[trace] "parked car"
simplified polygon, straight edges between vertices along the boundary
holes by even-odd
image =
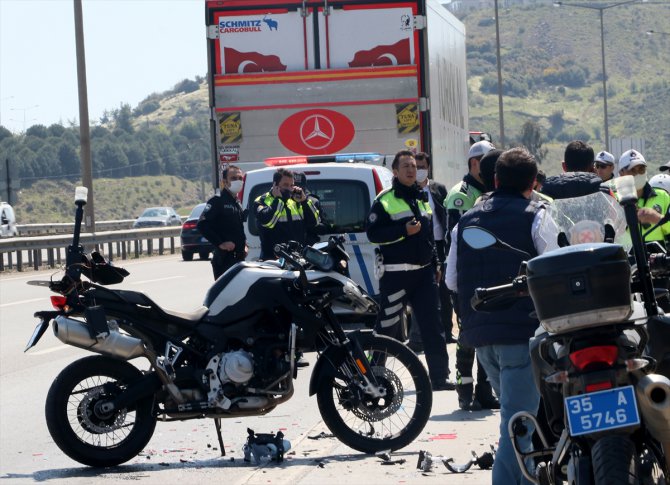
[[[206,205],[204,202],[195,206],[186,220],[183,224],[180,236],[181,238],[181,250],[183,261],[192,261],[194,253],[199,253],[199,258],[204,260],[208,259],[214,248],[201,233],[197,227],[197,223]]]
[[[143,213],[139,216],[133,224],[133,228],[139,228],[156,227],[177,225],[181,225],[181,219],[174,209],[171,207],[154,207],[145,209]]]
[[[0,237],[9,237],[18,235],[18,230],[16,224],[16,220],[15,213],[11,205],[5,202],[0,202]]]

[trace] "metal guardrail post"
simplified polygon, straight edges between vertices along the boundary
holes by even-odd
[[[122,241],[121,244],[121,256],[122,260],[126,260],[127,258],[127,241]]]
[[[23,270],[22,251],[18,251],[17,254],[17,268],[19,272],[22,272]]]
[[[148,256],[152,256],[153,250],[153,239],[149,238],[148,240],[147,238],[147,254]]]
[[[164,249],[164,242],[162,238],[160,238],[159,241],[159,250],[158,248],[159,255],[163,255]]]
[[[140,240],[135,240],[135,258],[139,258],[140,252]]]
[[[108,244],[108,252],[107,257],[110,262],[112,262],[114,257],[113,244],[111,241]]]
[[[54,268],[55,264],[54,255],[54,248],[49,248],[47,251],[47,255],[48,265],[50,268]]]
[[[170,242],[171,254],[175,254],[175,246],[174,237],[170,237]]]

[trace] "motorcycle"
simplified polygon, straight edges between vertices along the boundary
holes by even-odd
[[[531,361],[542,404],[538,417],[526,412],[519,412],[510,418],[508,428],[522,473],[531,482],[544,485],[567,482],[571,484],[666,484],[670,475],[670,383],[667,372],[670,361],[670,318],[659,313],[652,275],[668,275],[670,264],[665,253],[648,255],[637,224],[636,205],[637,197],[631,177],[617,179],[620,208],[613,197],[602,194],[560,201],[550,210],[560,229],[559,248],[522,263],[520,274],[510,283],[495,287],[477,289],[471,301],[473,308],[480,311],[494,311],[512,304],[520,297],[531,296],[541,326],[530,344]],[[496,247],[519,252],[480,228],[470,227],[463,230],[464,242],[476,249]],[[519,437],[527,436],[533,427],[535,431],[535,451],[525,453],[518,444]],[[636,294],[631,291],[631,266],[627,249],[629,244],[634,258]]]
[[[74,237],[67,251],[65,274],[60,280],[34,283],[59,294],[51,297],[55,310],[34,313],[40,320],[25,349],[35,346],[51,323],[56,337],[64,343],[100,354],[79,359],[62,370],[49,389],[45,409],[47,426],[55,443],[66,455],[83,464],[95,467],[116,466],[136,456],[149,442],[157,422],[209,418],[215,422],[218,439],[222,445],[221,419],[265,415],[292,397],[299,367],[295,362],[302,352],[316,351],[318,357],[310,378],[309,395],[315,395],[323,421],[340,442],[365,453],[405,447],[420,434],[430,415],[432,403],[431,381],[422,363],[411,350],[398,341],[361,329],[346,334],[333,312],[332,303],[345,304],[362,313],[377,313],[378,305],[363,289],[342,274],[347,268],[341,241],[333,239],[320,250],[291,243],[276,246],[279,261],[270,263],[241,262],[230,268],[208,291],[202,308],[188,314],[163,309],[143,293],[104,287],[122,281],[128,272],[107,262],[98,252],[86,256],[79,242],[86,188],[77,188]],[[141,371],[128,361],[141,357],[149,360],[149,370]]]

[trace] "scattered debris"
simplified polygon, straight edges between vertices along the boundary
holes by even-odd
[[[308,436],[308,439],[316,440],[326,438],[334,438],[334,435],[332,434],[328,434],[322,431],[322,432],[317,435],[313,436]]]
[[[243,448],[245,462],[250,462],[252,455],[257,465],[261,464],[264,458],[279,462],[283,461],[284,453],[290,449],[291,445],[289,441],[284,439],[284,435],[280,430],[277,434],[269,433],[262,433],[256,434],[252,429],[247,429],[248,434],[247,441]]]
[[[484,452],[480,457],[473,451],[471,451],[473,458],[464,464],[460,465],[455,464],[453,458],[447,458],[443,456],[434,456],[429,452],[422,450],[419,453],[416,469],[421,469],[424,473],[432,471],[433,464],[437,461],[441,461],[450,472],[455,473],[464,473],[470,469],[473,465],[477,465],[481,470],[488,470],[493,466],[495,457],[495,448],[491,445],[491,452]]]

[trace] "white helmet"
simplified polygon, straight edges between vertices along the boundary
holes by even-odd
[[[670,193],[670,175],[665,173],[664,173],[654,175],[649,181],[649,184],[653,187],[662,189],[669,193]]]

